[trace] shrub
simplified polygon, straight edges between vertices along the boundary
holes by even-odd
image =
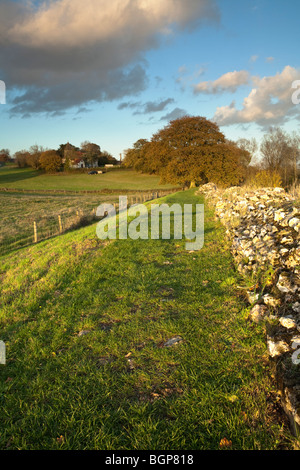
[[[271,187],[273,188],[278,187],[282,187],[282,182],[280,174],[276,171],[268,170],[260,170],[250,178],[246,181],[249,186],[258,187]]]

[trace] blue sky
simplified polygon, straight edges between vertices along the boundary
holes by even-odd
[[[226,137],[232,139],[256,137],[258,142],[270,126],[279,126],[289,131],[299,131],[300,106],[291,102],[293,80],[300,80],[299,47],[299,22],[300,4],[297,0],[175,0],[55,0],[28,2],[0,0],[0,78],[6,83],[6,104],[0,104],[0,148],[9,148],[11,153],[37,144],[49,148],[57,148],[62,143],[70,142],[78,146],[86,140],[96,143],[116,157],[140,138],[149,138],[171,120],[186,114],[215,120]]]

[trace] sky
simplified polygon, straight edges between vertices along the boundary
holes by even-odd
[[[12,153],[38,145],[55,150],[67,141],[78,147],[84,141],[94,142],[118,159],[140,138],[149,139],[172,120],[187,115],[204,117],[215,122],[229,140],[255,137],[259,143],[271,126],[277,126],[289,132],[300,131],[300,81],[300,32],[299,24],[300,0],[50,0],[40,1],[0,0],[0,148],[8,148]],[[293,93],[298,100],[292,100]]]

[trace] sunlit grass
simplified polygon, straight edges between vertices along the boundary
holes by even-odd
[[[109,171],[103,174],[93,175],[89,175],[81,172],[75,173],[74,172],[68,173],[63,172],[55,174],[46,174],[40,171],[33,170],[32,168],[4,167],[0,169],[0,188],[3,187],[10,189],[39,190],[56,190],[79,191],[88,191],[109,189],[110,190],[142,190],[167,189],[175,186],[169,184],[159,185],[159,176],[142,174],[131,170],[117,170]]]
[[[1,309],[0,314],[1,336],[7,347],[7,364],[0,367],[1,412],[0,449],[160,449],[219,449],[221,440],[226,438],[232,450],[290,448],[292,444],[287,431],[273,411],[272,398],[275,394],[265,353],[265,338],[261,327],[247,322],[247,307],[237,295],[234,287],[238,278],[224,235],[224,229],[216,223],[211,212],[206,209],[205,242],[201,251],[187,252],[184,240],[132,240],[100,241],[95,234],[95,226],[87,227],[1,258]],[[199,202],[192,190],[167,197],[163,201],[186,203]],[[166,341],[177,336],[182,340],[170,347],[163,347]]]

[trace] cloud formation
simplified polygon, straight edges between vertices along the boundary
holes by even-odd
[[[252,77],[253,87],[249,95],[245,98],[241,109],[237,109],[235,102],[233,102],[228,106],[218,107],[214,116],[214,120],[221,126],[243,123],[250,123],[254,122],[263,127],[268,127],[272,125],[280,125],[292,118],[300,119],[300,107],[292,103],[292,84],[300,75],[300,70],[287,65],[281,72],[273,76],[261,77]]]
[[[176,107],[170,112],[160,118],[160,121],[170,121],[178,119],[186,115],[187,115],[187,113],[184,109]]]
[[[150,114],[162,111],[170,104],[175,102],[173,98],[167,98],[167,99],[159,101],[149,101],[143,104],[140,102],[122,102],[118,107],[119,110],[126,109],[126,108],[135,109],[134,114],[133,112],[134,115],[145,114]]]
[[[0,0],[0,73],[10,90],[19,90],[12,102],[12,112],[16,114],[24,114],[41,112],[60,113],[75,106],[79,107],[91,103],[117,99],[134,95],[147,87],[147,76],[143,59],[145,51],[158,47],[164,37],[170,37],[176,31],[197,26],[202,23],[219,21],[219,11],[215,0],[122,0],[85,0],[84,7],[82,0],[48,0],[44,2],[29,2]]]
[[[226,73],[214,81],[207,81],[201,82],[194,86],[194,93],[215,94],[225,92],[235,92],[240,86],[245,85],[249,83],[250,75],[248,71],[243,70],[241,71],[235,71]]]

